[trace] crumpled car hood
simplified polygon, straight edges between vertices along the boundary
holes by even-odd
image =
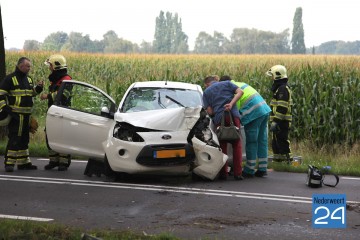
[[[192,108],[186,107],[188,108],[175,108],[165,109],[146,111],[126,113],[121,113],[117,112],[115,115],[115,120],[118,122],[125,122],[130,124],[134,126],[152,129],[168,131],[178,131],[191,130],[199,118],[202,107]]]

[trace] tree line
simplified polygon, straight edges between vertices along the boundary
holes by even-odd
[[[34,51],[69,51],[80,52],[103,53],[149,53],[172,54],[185,54],[189,53],[202,54],[274,54],[305,53],[304,36],[302,22],[302,9],[297,7],[294,19],[294,23],[293,38],[290,45],[289,37],[290,37],[289,29],[276,33],[269,31],[263,31],[255,29],[241,28],[235,28],[228,39],[223,33],[215,31],[212,35],[202,31],[198,34],[193,51],[189,51],[188,36],[182,31],[182,22],[177,13],[175,14],[168,12],[160,11],[159,17],[156,17],[156,22],[153,42],[148,42],[144,41],[139,45],[125,39],[121,38],[112,30],[105,33],[102,40],[91,40],[89,36],[78,32],[72,32],[68,34],[64,32],[55,32],[47,36],[43,42],[39,42],[35,40],[25,40],[23,50]]]
[[[360,54],[360,41],[351,42],[337,41],[329,41],[315,47],[306,48],[304,41],[304,30],[302,20],[302,7],[296,9],[293,20],[293,27],[291,40],[288,28],[279,33],[246,28],[234,28],[228,39],[223,33],[215,31],[211,34],[201,31],[196,38],[193,51],[189,51],[188,37],[182,29],[182,22],[177,13],[173,14],[169,12],[160,11],[159,15],[156,19],[156,23],[154,33],[154,40],[150,42],[143,41],[141,44],[137,44],[118,36],[115,31],[111,30],[105,33],[102,40],[91,40],[89,35],[84,35],[78,32],[72,32],[68,34],[64,32],[55,32],[47,36],[43,42],[39,42],[35,40],[25,40],[23,49],[29,51],[62,51],[79,52],[102,53],[130,53],[183,54],[191,53],[198,54],[306,54]]]

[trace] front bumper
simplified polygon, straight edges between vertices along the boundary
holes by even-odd
[[[144,147],[140,152],[136,159],[136,162],[141,165],[148,166],[171,166],[189,164],[193,162],[195,157],[194,151],[191,145],[187,144],[169,144],[167,145],[149,145]]]

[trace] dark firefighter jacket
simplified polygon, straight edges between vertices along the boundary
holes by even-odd
[[[275,80],[272,87],[273,96],[270,103],[270,106],[272,110],[270,117],[270,122],[275,122],[280,123],[278,122],[286,121],[290,123],[291,124],[292,119],[292,115],[291,110],[292,102],[291,91],[287,84],[288,79],[282,79],[278,80]]]
[[[0,83],[0,109],[3,109],[11,115],[15,113],[22,114],[31,114],[32,109],[33,105],[33,97],[39,93],[43,90],[42,86],[34,86],[33,80],[28,76],[22,72],[16,67],[16,70],[12,73],[6,76]]]
[[[67,69],[61,69],[59,70],[53,71],[49,76],[50,85],[49,88],[49,93],[47,97],[48,101],[48,107],[50,107],[54,102],[58,91],[63,80],[71,80],[72,78],[67,73]],[[69,98],[70,93],[66,90],[65,90],[63,95],[65,95],[61,97],[66,99]]]

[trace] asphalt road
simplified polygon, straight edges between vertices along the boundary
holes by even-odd
[[[35,171],[22,171],[16,170],[12,173],[5,173],[3,166],[0,171],[0,217],[34,219],[32,220],[55,222],[87,229],[100,228],[116,230],[128,229],[149,235],[167,232],[184,239],[314,239],[359,239],[360,233],[360,178],[344,177],[340,176],[340,183],[336,188],[324,187],[312,190],[305,185],[306,174],[271,172],[264,178],[256,178],[237,181],[230,178],[226,181],[196,181],[188,177],[159,178],[155,177],[135,177],[113,181],[109,181],[103,176],[84,176],[85,162],[73,161],[68,171],[60,172],[56,170],[46,171],[42,168],[48,161],[34,158],[32,162],[40,168]],[[312,227],[312,197],[313,193],[326,194],[337,193],[346,194],[349,207],[346,212],[347,227],[343,229],[318,229]]]

